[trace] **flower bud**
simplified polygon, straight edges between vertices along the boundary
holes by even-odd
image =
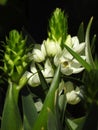
[[[73,91],[66,93],[66,98],[68,103],[74,105],[80,102],[80,98],[79,95],[80,91],[78,91],[76,92],[75,90],[71,90]]]
[[[59,43],[58,42],[54,42],[53,40],[48,39],[44,41],[43,40],[44,47],[45,45],[46,53],[48,56],[55,56],[57,54],[61,52],[61,48]]]
[[[28,53],[29,59],[39,63],[45,60],[46,52],[45,48],[43,44],[41,45],[36,44],[33,49],[32,53]]]
[[[59,86],[59,87],[61,90],[64,89],[64,94],[65,92],[66,96],[67,103],[74,105],[80,102],[80,100],[81,100],[79,96],[80,92],[79,86],[78,88],[77,86],[74,90],[74,86],[72,82],[68,81],[66,83],[62,80]]]

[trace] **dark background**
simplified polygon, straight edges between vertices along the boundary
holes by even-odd
[[[11,29],[16,29],[21,30],[22,27],[24,27],[31,35],[36,42],[41,43],[43,39],[46,39],[47,37],[47,31],[48,21],[52,13],[56,7],[58,7],[65,11],[65,12],[68,16],[69,27],[68,32],[72,34],[70,35],[76,35],[79,25],[83,20],[86,29],[87,23],[88,23],[90,18],[93,16],[94,18],[92,26],[91,33],[96,34],[98,35],[98,14],[97,16],[98,8],[97,0],[8,0],[7,4],[4,6],[0,6],[0,39],[4,38],[8,33]]]

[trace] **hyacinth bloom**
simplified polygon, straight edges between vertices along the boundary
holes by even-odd
[[[66,97],[67,103],[74,105],[80,102],[80,100],[81,100],[79,96],[80,94],[80,89],[77,85],[75,89],[73,83],[69,81],[65,82],[62,80],[59,86],[61,88],[59,89],[64,89],[64,93],[66,93]]]
[[[84,68],[85,67],[82,67],[80,63],[68,52],[66,48],[64,48],[61,53],[57,54],[54,58],[54,63],[57,67],[60,63],[61,65],[61,72],[65,75],[69,75],[81,72]],[[64,44],[65,44],[71,48],[71,49],[77,53],[84,59],[86,58],[84,54],[85,44],[86,43],[80,43],[79,45],[79,41],[77,37],[76,36],[71,38],[71,37],[69,34],[68,36]]]
[[[27,76],[29,80],[28,79],[28,84],[33,87],[39,86],[40,84],[40,80],[38,75],[37,70],[35,66],[34,61],[31,66],[31,70],[30,68],[31,72],[29,72],[28,71]],[[52,80],[53,74],[54,76],[54,71],[50,62],[49,59],[47,59],[44,65],[44,69],[42,66],[41,71],[47,82],[48,83],[50,83]]]

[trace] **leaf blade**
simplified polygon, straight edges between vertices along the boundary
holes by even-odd
[[[22,100],[23,110],[23,120],[24,130],[31,130],[36,119],[38,115],[37,111],[35,107],[34,102],[31,95],[30,94],[26,96],[22,96]]]
[[[52,112],[54,109],[54,101],[55,91],[57,88],[59,84],[60,76],[60,67],[59,65],[54,76],[52,83],[48,92],[46,98],[44,102],[43,107],[37,119],[37,121],[36,121],[32,130],[36,130],[47,129],[47,125],[48,115],[48,110],[50,109]]]
[[[91,70],[91,66],[83,59],[75,52],[69,47],[66,45],[64,45],[67,50],[71,53],[74,58],[76,58],[76,60],[80,62],[83,67],[85,67],[86,70],[89,71]]]

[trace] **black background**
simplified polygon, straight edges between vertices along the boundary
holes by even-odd
[[[97,0],[8,0],[7,4],[4,6],[0,6],[0,36],[1,40],[11,29],[16,29],[21,30],[22,27],[26,27],[25,28],[31,35],[36,42],[41,43],[43,39],[46,39],[47,37],[47,31],[48,21],[51,15],[51,14],[57,7],[60,8],[66,12],[64,13],[68,15],[68,19],[69,27],[68,32],[72,35],[76,35],[79,25],[83,20],[86,29],[87,24],[92,16],[94,17],[94,18],[91,30],[91,34],[97,34],[98,36],[98,14],[97,16],[98,8]]]
[[[79,25],[83,20],[86,29],[87,22],[88,23],[90,18],[93,16],[94,18],[92,29],[93,33],[98,33],[98,20],[97,9],[98,7],[97,0],[46,0],[42,1],[36,0],[33,4],[33,1],[31,0],[29,0],[28,8],[29,20],[31,26],[29,26],[29,29],[32,34],[32,36],[34,36],[37,41],[37,39],[41,40],[45,37],[47,36],[47,26],[49,18],[51,14],[56,7],[58,7],[65,11],[65,12],[68,16],[69,28],[69,33],[73,34],[71,35],[76,35]]]

